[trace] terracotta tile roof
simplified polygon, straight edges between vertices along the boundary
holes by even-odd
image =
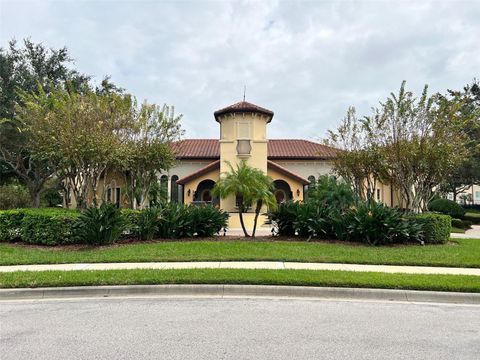
[[[245,113],[249,112],[260,113],[269,116],[269,123],[272,119],[274,114],[273,111],[267,109],[251,103],[244,101],[236,103],[221,109],[214,112],[215,119],[218,121],[218,117],[230,113]]]
[[[330,159],[335,157],[339,150],[322,144],[300,139],[271,139],[268,143],[268,159],[274,160],[287,159],[305,160],[326,159]],[[177,155],[177,159],[220,159],[220,150],[219,141],[215,139],[187,139],[173,144],[173,149]]]
[[[301,139],[271,139],[268,143],[268,159],[327,159],[336,157],[338,150],[328,146],[310,141]]]
[[[220,150],[219,141],[214,139],[187,139],[172,144],[173,150],[176,154],[177,159],[219,159],[220,155]]]
[[[268,168],[272,168],[285,175],[298,181],[304,185],[308,185],[310,182],[306,179],[294,173],[289,170],[270,160],[268,160],[267,163]]]
[[[184,177],[178,180],[177,179],[177,184],[185,184],[191,180],[196,178],[211,171],[216,169],[220,169],[220,160],[216,160],[211,163]]]

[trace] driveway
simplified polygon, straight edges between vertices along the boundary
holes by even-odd
[[[386,359],[477,359],[480,352],[480,307],[472,305],[447,305],[380,302],[268,299],[130,298],[94,299],[2,302],[0,308],[0,351],[2,360],[41,359]]]

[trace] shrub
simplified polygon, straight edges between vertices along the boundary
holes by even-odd
[[[22,220],[24,216],[24,211],[20,210],[6,210],[4,211],[0,211],[0,242],[5,242],[16,241],[21,240],[21,232]]]
[[[431,201],[428,205],[428,211],[438,212],[446,215],[450,215],[453,218],[462,218],[465,214],[465,210],[458,204],[454,201],[446,199],[438,199]]]
[[[150,241],[148,240],[152,240],[159,230],[159,225],[162,220],[162,213],[161,209],[154,207],[148,209],[141,211],[138,220],[138,232],[140,239]]]
[[[192,218],[194,235],[201,237],[210,237],[218,233],[223,229],[227,229],[229,214],[222,210],[218,209],[211,205],[203,205],[201,206],[190,206],[190,212],[189,216]]]
[[[465,229],[470,229],[472,224],[472,222],[468,220],[454,219],[452,219],[451,226],[456,228]]]
[[[115,242],[126,228],[127,223],[123,217],[121,211],[113,204],[105,201],[99,208],[93,207],[87,209],[82,212],[78,220],[77,232],[82,242],[92,244],[110,244]]]
[[[77,235],[76,226],[78,219],[78,213],[73,211],[67,211],[52,209],[47,210],[45,209],[29,209],[23,211],[23,216],[21,224],[21,238],[25,243],[44,245],[54,245],[69,244],[77,242]]]
[[[380,245],[398,243],[404,243],[410,241],[420,241],[422,237],[422,227],[413,219],[406,216],[398,209],[388,207],[381,203],[377,203],[373,201],[359,203],[357,207],[350,210],[347,216],[347,230],[344,239],[368,243],[371,245]]]
[[[315,202],[325,207],[329,207],[331,209],[346,209],[353,205],[355,201],[355,195],[350,186],[343,182],[338,181],[334,176],[324,175],[319,177],[317,181],[311,185],[307,193],[307,202]]]
[[[7,185],[0,186],[0,209],[14,209],[23,208],[29,206],[31,202],[30,197],[28,191],[25,187],[20,185],[11,184]]]
[[[289,201],[279,205],[276,209],[268,214],[270,220],[274,226],[274,231],[277,235],[284,236],[294,236],[296,231],[295,230],[295,222],[297,219],[298,208],[302,205],[298,202]]]
[[[430,213],[423,213],[415,216],[415,220],[422,225],[423,232],[424,236],[423,238],[426,243],[443,243],[447,242],[450,236],[451,228],[451,218],[449,215],[445,215]]]
[[[329,224],[322,207],[315,203],[308,203],[304,204],[300,204],[297,208],[296,218],[293,224],[295,231],[299,236],[309,238],[316,237],[318,238],[325,237],[329,228]]]
[[[140,218],[142,214],[142,210],[125,209],[121,209],[122,215],[125,221],[125,228],[123,232],[123,236],[128,237],[134,237],[141,238],[140,229]]]

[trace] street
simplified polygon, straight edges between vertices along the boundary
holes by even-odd
[[[447,304],[421,304],[381,302],[225,298],[112,298],[100,299],[5,301],[0,303],[0,360],[44,359],[270,359],[478,359],[480,355],[480,306],[467,306]]]

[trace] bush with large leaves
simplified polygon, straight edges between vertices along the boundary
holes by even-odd
[[[82,212],[77,223],[77,228],[78,234],[81,240],[86,243],[99,245],[104,244],[110,244],[117,241],[127,226],[127,223],[120,210],[113,203],[104,202],[99,208],[93,207],[87,209]]]
[[[350,209],[346,218],[347,224],[347,231],[343,234],[338,234],[340,239],[362,242],[372,245],[381,245],[399,243],[404,243],[410,241],[421,241],[423,237],[423,233],[422,226],[413,218],[405,215],[401,210],[388,207],[381,203],[377,203],[373,201],[360,202],[357,207]]]

